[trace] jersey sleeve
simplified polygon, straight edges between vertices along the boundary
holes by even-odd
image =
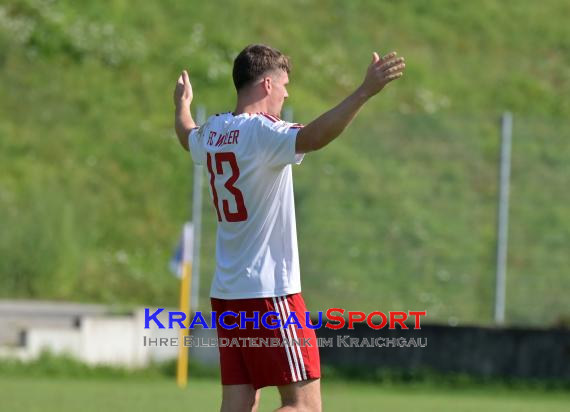
[[[299,131],[303,126],[297,123],[291,123],[280,120],[275,121],[269,120],[267,121],[262,121],[258,134],[257,144],[263,155],[265,163],[273,167],[283,166],[290,164],[299,164],[303,161],[304,154],[295,154],[295,148],[296,138]]]
[[[202,134],[200,128],[196,127],[191,130],[188,136],[188,144],[193,162],[198,165],[203,165],[205,156],[204,149],[202,142]]]

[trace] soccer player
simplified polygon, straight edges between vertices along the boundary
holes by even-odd
[[[217,218],[216,269],[210,292],[212,309],[219,315],[227,311],[246,314],[248,320],[240,325],[240,315],[235,318],[225,317],[225,325],[239,325],[232,329],[223,329],[221,318],[217,324],[218,338],[233,338],[280,339],[291,344],[276,345],[231,345],[219,348],[222,385],[222,412],[257,411],[260,387],[277,386],[283,403],[279,411],[321,411],[319,354],[314,331],[308,328],[305,319],[306,310],[301,291],[291,165],[301,163],[305,153],[321,149],[341,134],[363,105],[392,81],[401,77],[405,68],[404,59],[392,52],[381,58],[374,52],[361,85],[338,105],[305,126],[280,120],[279,116],[288,92],[290,65],[288,58],[273,47],[256,44],[246,47],[234,60],[233,79],[237,92],[237,103],[234,111],[211,116],[199,128],[192,118],[190,110],[193,92],[187,71],[183,71],[178,79],[174,92],[176,134],[184,149],[189,150],[195,163],[206,165],[209,175],[210,193]],[[256,311],[260,315],[272,312],[268,318],[278,328],[261,327],[256,329],[252,319]],[[298,323],[286,322],[293,312],[297,314]],[[310,345],[301,345],[304,338]]]

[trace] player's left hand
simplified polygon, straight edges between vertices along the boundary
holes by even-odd
[[[397,52],[392,52],[381,58],[375,51],[372,56],[372,60],[367,70],[362,86],[365,91],[371,96],[375,95],[381,90],[390,82],[399,79],[403,75],[405,67],[404,58],[402,57],[397,57]]]
[[[188,73],[185,69],[179,77],[175,87],[173,96],[175,105],[178,106],[182,105],[187,107],[191,104],[193,97],[193,92]]]

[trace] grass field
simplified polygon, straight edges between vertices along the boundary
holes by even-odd
[[[16,378],[0,377],[0,410],[4,412],[100,412],[131,412],[179,411],[200,412],[217,411],[220,399],[218,381],[201,379],[190,382],[187,390],[179,390],[172,381],[162,380],[142,381],[118,380],[83,380],[32,378]],[[325,384],[322,389],[324,411],[329,412],[402,410],[432,412],[460,411],[465,412],[509,412],[566,411],[570,402],[570,393],[488,389],[457,390],[447,389],[438,390],[426,388],[414,389],[402,386],[384,387],[370,384],[338,383]],[[271,411],[279,404],[276,390],[271,388],[263,391],[260,411]]]

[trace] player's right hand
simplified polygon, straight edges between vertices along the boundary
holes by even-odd
[[[362,87],[371,97],[376,94],[384,88],[386,84],[401,77],[402,77],[405,68],[404,57],[397,57],[397,53],[394,51],[381,58],[379,56],[376,52],[373,53],[372,60],[368,68]]]
[[[175,105],[178,106],[180,105],[188,107],[190,105],[193,98],[193,92],[188,73],[186,70],[183,70],[177,81],[174,91],[174,95],[173,96]]]

